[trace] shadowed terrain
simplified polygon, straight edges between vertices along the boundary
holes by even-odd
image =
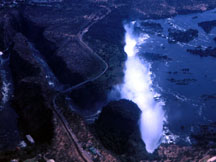
[[[199,135],[193,136],[200,141],[196,146],[161,145],[154,154],[148,155],[140,138],[137,129],[137,122],[140,111],[137,106],[127,101],[121,105],[116,101],[110,103],[109,93],[113,86],[123,82],[126,55],[124,51],[124,33],[123,22],[138,19],[142,20],[169,17],[181,14],[186,14],[205,11],[216,7],[216,2],[211,0],[123,0],[79,0],[73,1],[65,0],[60,3],[50,3],[29,5],[24,3],[19,3],[13,7],[0,7],[0,51],[4,52],[0,60],[6,60],[11,73],[7,73],[12,87],[9,91],[10,97],[9,102],[1,107],[9,112],[5,115],[0,111],[5,120],[13,120],[7,125],[16,129],[18,133],[17,137],[0,135],[0,143],[6,139],[8,145],[12,147],[9,151],[0,147],[0,161],[7,161],[15,158],[20,160],[33,159],[38,160],[53,159],[58,162],[81,161],[134,161],[147,160],[178,161],[208,159],[215,153],[215,148],[210,146],[203,147],[209,134],[202,131]],[[170,30],[168,42],[172,43],[183,42],[187,43],[195,39],[198,35],[196,30],[190,29],[186,31]],[[215,57],[215,48],[202,49],[198,47],[196,49],[187,51],[195,55],[205,56],[209,55]],[[163,30],[160,24],[144,22],[145,32],[155,34]],[[132,117],[127,113],[115,111],[115,104],[119,107],[135,107],[138,111]],[[167,55],[155,54],[153,58],[151,53],[146,53],[147,58],[149,54],[149,60],[166,61],[172,61]],[[111,124],[109,129],[114,129],[113,134],[108,134],[102,128],[109,127],[109,114],[118,116],[111,122],[118,122],[119,125]],[[170,78],[170,82],[181,85],[193,83],[197,81],[189,78],[185,80]],[[215,22],[204,22],[199,24],[208,34],[215,26]],[[36,143],[31,145],[26,139],[26,134],[30,134]],[[103,111],[96,124],[92,124],[100,111]],[[0,75],[0,89],[4,84],[5,78]],[[20,141],[27,141],[27,147],[21,148]],[[7,133],[6,125],[0,124],[0,129]],[[127,129],[121,122],[131,125]],[[123,134],[127,134],[125,138],[117,139]],[[113,138],[118,142],[114,143],[108,141]],[[121,149],[124,146],[130,146],[128,150]],[[119,114],[123,120],[117,120]],[[209,130],[216,126],[210,125]],[[3,100],[3,94],[1,94],[0,99]],[[3,58],[7,55],[9,59]],[[13,118],[13,114],[18,116]],[[117,128],[120,132],[116,133]]]

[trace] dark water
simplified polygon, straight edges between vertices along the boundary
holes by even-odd
[[[207,12],[188,15],[183,15],[165,19],[157,20],[149,20],[138,22],[137,25],[140,32],[139,34],[146,33],[151,37],[140,47],[141,49],[139,55],[146,60],[152,63],[151,71],[153,71],[154,89],[162,95],[162,99],[165,101],[164,112],[165,110],[167,120],[165,129],[169,130],[170,138],[176,139],[176,141],[184,141],[190,144],[190,140],[188,137],[196,128],[199,124],[208,124],[216,121],[216,64],[216,57],[201,57],[198,55],[194,55],[188,52],[187,49],[195,49],[195,47],[200,46],[204,49],[210,46],[212,47],[216,47],[216,43],[214,39],[216,36],[216,28],[213,28],[211,32],[207,34],[202,28],[198,26],[198,23],[206,21],[216,20],[216,9]],[[194,29],[198,31],[198,37],[186,43],[179,42],[169,43],[168,39],[168,30],[173,30],[174,28],[183,32],[189,29]],[[158,23],[153,27],[149,27],[143,24],[150,23]],[[162,29],[159,26],[161,25]]]

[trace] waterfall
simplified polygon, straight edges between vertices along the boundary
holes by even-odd
[[[163,105],[163,101],[155,101],[155,97],[159,95],[152,89],[152,81],[150,67],[151,67],[149,63],[144,61],[140,60],[137,54],[140,50],[136,47],[141,44],[143,45],[149,38],[148,34],[144,34],[137,37],[134,33],[134,28],[135,22],[131,22],[131,23],[124,25],[125,32],[125,45],[124,50],[127,54],[128,58],[126,62],[124,82],[123,84],[117,86],[117,88],[121,94],[121,98],[125,98],[134,102],[138,105],[142,112],[140,119],[140,130],[142,139],[146,145],[146,149],[149,153],[153,153],[154,151],[160,144],[163,132],[163,122],[164,118]]]

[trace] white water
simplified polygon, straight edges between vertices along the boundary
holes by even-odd
[[[136,54],[139,52],[138,45],[144,44],[150,37],[146,34],[139,36],[135,36],[133,33],[134,25],[135,21],[131,23],[124,26],[126,32],[125,37],[125,42],[126,44],[124,49],[128,56],[126,63],[125,76],[123,84],[117,87],[120,92],[122,98],[126,99],[131,100],[137,104],[141,110],[142,114],[140,120],[140,129],[142,138],[146,146],[146,150],[150,153],[153,153],[156,148],[160,145],[163,132],[163,123],[164,117],[163,106],[163,102],[154,100],[159,95],[153,91],[152,86],[152,81],[151,77],[150,64],[146,62],[140,60]]]

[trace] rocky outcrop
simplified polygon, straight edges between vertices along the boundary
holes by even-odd
[[[189,29],[185,31],[183,31],[176,29],[168,29],[169,34],[168,35],[168,42],[171,43],[176,43],[178,42],[183,43],[187,43],[193,40],[197,37],[198,37],[198,31],[194,29]]]
[[[160,61],[164,62],[168,61],[172,61],[172,59],[166,55],[156,53],[152,53],[146,52],[141,55],[140,56],[140,57],[145,59],[151,62],[156,61]]]
[[[216,148],[216,122],[208,124],[204,125],[201,125],[197,126],[196,131],[195,130],[192,134],[192,136],[195,141],[196,145],[207,148]]]
[[[140,24],[142,28],[141,29],[144,33],[151,34],[155,34],[164,32],[163,31],[163,26],[162,28],[161,24],[152,22],[141,22]]]
[[[197,79],[191,78],[177,79],[171,78],[166,80],[170,81],[171,83],[175,83],[177,85],[188,85],[193,83],[197,81],[195,80]]]
[[[126,100],[118,100],[120,101],[115,101],[111,102],[106,106],[103,109],[95,125],[96,127],[96,131],[98,135],[105,147],[113,151],[118,154],[120,154],[124,153],[128,150],[130,137],[133,133],[137,131],[138,127],[138,122],[141,112],[137,105],[130,101]],[[136,135],[139,136],[139,134]]]
[[[216,48],[212,47],[208,47],[204,49],[200,46],[199,46],[194,49],[187,49],[187,52],[191,53],[191,54],[200,56],[201,57],[206,57],[211,56],[212,57],[216,57]]]
[[[216,20],[212,20],[214,21],[207,21],[198,23],[198,24],[206,33],[210,33],[212,30],[212,29],[216,27]]]

